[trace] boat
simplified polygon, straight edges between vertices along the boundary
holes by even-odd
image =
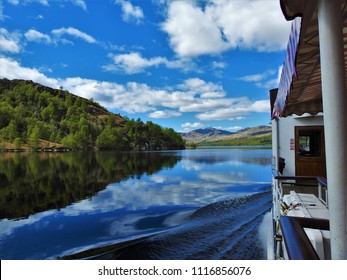
[[[271,213],[271,236],[268,243],[268,259],[281,260],[302,260],[306,259],[347,260],[347,183],[346,179],[347,169],[346,161],[347,151],[347,115],[346,111],[347,101],[346,91],[347,63],[347,0],[279,0],[285,20],[292,21],[292,25],[285,59],[278,88],[270,90],[272,137],[272,183],[273,205]]]

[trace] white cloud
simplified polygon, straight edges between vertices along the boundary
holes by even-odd
[[[161,57],[156,57],[149,59],[144,58],[140,53],[136,52],[132,52],[132,53],[116,55],[112,55],[113,63],[113,64],[104,67],[105,70],[118,71],[123,71],[128,74],[132,74],[137,73],[144,72],[146,68],[155,66],[159,66],[160,64],[164,64],[168,61],[165,58]]]
[[[256,86],[260,88],[266,88],[266,89],[278,87],[279,82],[279,78],[280,72],[277,73],[277,77],[273,79],[274,74],[277,72],[273,70],[269,70],[262,73],[244,76],[237,79],[240,80],[247,82],[255,83]],[[278,71],[280,71],[281,67],[280,67]]]
[[[87,11],[87,6],[84,0],[71,0],[74,5],[75,3],[75,5],[80,7],[84,10]]]
[[[182,114],[179,112],[171,110],[160,110],[153,112],[149,114],[149,117],[154,118],[168,118],[181,116]]]
[[[281,50],[286,48],[290,27],[290,23],[284,19],[280,9],[278,1],[267,1],[253,0],[239,1],[217,0],[212,0],[210,5],[206,9],[206,13],[211,15],[223,31],[231,46],[249,49],[253,49],[264,52],[277,50]]]
[[[234,127],[229,127],[223,130],[226,130],[233,131],[233,132],[241,130],[243,127],[239,126],[232,126]]]
[[[39,83],[55,88],[57,88],[61,85],[59,80],[55,79],[48,78],[48,77],[41,73],[36,69],[32,68],[23,67],[16,61],[7,58],[1,57],[0,58],[0,78],[17,79],[32,80]]]
[[[38,31],[33,29],[30,29],[24,34],[25,38],[29,41],[36,42],[40,43],[41,42],[48,44],[52,43],[52,41],[50,37],[49,36]]]
[[[167,58],[163,57],[144,58],[140,53],[136,52],[132,52],[125,54],[121,54],[115,55],[111,54],[109,55],[112,60],[112,64],[105,65],[103,68],[104,70],[114,72],[124,72],[128,74],[134,74],[144,72],[147,68],[154,67],[158,67],[162,65],[166,66],[167,68],[174,69],[181,69],[184,71],[188,71],[193,68],[194,64],[189,60],[185,59],[175,60],[168,60]]]
[[[251,112],[265,113],[270,111],[270,105],[268,100],[261,100],[253,102],[246,97],[242,97],[244,98],[229,99],[230,105],[216,109],[197,114],[197,118],[201,120],[238,120],[248,114],[253,113]]]
[[[282,50],[286,48],[290,25],[283,17],[278,6],[278,1],[271,1],[249,0],[240,1],[220,0],[211,0],[209,1],[200,1],[206,6],[197,6],[194,1],[170,1],[168,4],[167,17],[162,25],[162,29],[168,34],[171,47],[180,56],[185,57],[196,56],[208,54],[218,54],[224,51],[234,48],[251,49],[263,52]]]
[[[21,51],[20,42],[20,35],[16,33],[11,33],[6,30],[7,29],[1,28],[0,29],[0,52],[14,53],[18,53]]]
[[[227,64],[225,62],[221,62],[213,61],[212,63],[212,67],[215,69],[223,69],[227,67]]]
[[[69,28],[64,28],[56,29],[52,30],[52,33],[59,38],[65,35],[69,35],[73,37],[81,39],[89,43],[96,43],[96,40],[91,36],[77,29],[72,27],[67,27]]]
[[[17,5],[21,3],[19,2],[26,3],[24,4],[29,3],[37,3],[41,4],[45,6],[49,6],[48,0],[20,0],[22,1],[18,0],[8,0],[8,2],[14,5]]]
[[[259,100],[254,102],[253,102],[250,107],[250,110],[254,112],[258,112],[261,113],[265,112],[270,112],[270,104],[269,100]]]
[[[158,90],[152,89],[146,85],[133,82],[130,82],[124,85],[108,82],[104,82],[76,77],[77,78],[69,78],[65,80],[64,87],[71,92],[80,96],[87,98],[92,98],[105,107],[122,110],[128,113],[144,113],[156,110],[157,101],[162,99],[167,94]]]
[[[144,17],[143,10],[138,6],[136,6],[132,5],[130,1],[120,0],[115,0],[115,3],[121,6],[123,14],[122,16],[124,21],[128,22],[133,21],[134,21],[138,24],[142,22],[141,21]]]
[[[269,112],[269,100],[250,101],[247,97],[237,98],[228,98],[224,96],[224,91],[221,85],[194,78],[185,80],[182,84],[175,85],[170,88],[153,88],[146,84],[134,82],[130,82],[123,84],[86,79],[78,77],[74,77],[63,79],[53,79],[48,77],[35,68],[22,67],[18,62],[4,57],[0,57],[0,78],[33,80],[34,81],[55,88],[63,87],[70,92],[88,99],[92,98],[103,106],[109,109],[118,110],[131,114],[136,113],[146,113],[153,118],[161,118],[176,117],[182,115],[182,113],[197,113],[196,117],[200,120],[238,120],[253,112]],[[193,123],[191,127],[198,127],[201,123]],[[210,97],[206,97],[206,92],[210,92]],[[184,127],[188,127],[188,122]],[[223,95],[219,94],[223,91]]]
[[[31,42],[50,44],[58,44],[59,42],[65,44],[69,44],[73,45],[73,42],[65,38],[66,36],[67,35],[75,38],[80,39],[92,44],[93,43],[99,43],[91,36],[75,28],[71,27],[65,28],[63,27],[58,29],[54,29],[51,31],[52,35],[50,36],[34,29],[31,29],[27,31],[24,35],[27,40]]]
[[[250,75],[244,76],[238,79],[248,82],[259,82],[263,80],[268,78],[270,76],[276,73],[272,70],[269,70],[262,73]]]
[[[20,4],[20,2],[25,4],[30,3],[37,3],[41,4],[45,6],[49,6],[49,0],[14,0],[6,0],[10,3],[14,5],[16,5]],[[84,10],[87,10],[87,6],[84,0],[68,0],[66,1],[70,1],[75,5],[80,7]]]
[[[185,130],[194,129],[201,127],[203,127],[203,124],[199,122],[193,122],[195,123],[186,122],[188,123],[181,124],[181,127],[185,129]]]
[[[180,111],[183,112],[204,112],[214,110],[218,110],[232,105],[232,100],[229,98],[219,98],[211,99],[213,98],[208,99],[200,98],[195,98],[194,102],[192,103],[182,104],[180,107]]]
[[[176,1],[169,4],[167,19],[162,25],[163,30],[168,33],[171,46],[178,55],[183,57],[190,56],[196,56],[206,54],[216,54],[227,50],[229,47],[227,42],[223,40],[220,30],[212,18],[209,17],[198,7],[189,2]]]
[[[207,82],[199,78],[191,78],[186,80],[185,80],[183,84],[179,85],[179,88],[184,89],[184,90],[193,92],[195,94],[199,94],[201,98],[221,98],[226,96],[226,94],[221,85],[212,83],[213,82]]]
[[[267,89],[276,88],[279,86],[279,83],[276,77],[275,79],[271,79],[263,82],[260,82],[256,83],[257,87],[263,88]]]

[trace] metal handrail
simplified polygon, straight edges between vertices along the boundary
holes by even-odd
[[[321,202],[327,206],[328,206],[328,193],[326,189],[325,195],[325,199],[323,199],[322,191],[323,187],[324,187],[328,188],[327,181],[326,179],[322,177],[312,176],[288,176],[278,175],[280,174],[276,169],[277,173],[273,170],[272,172],[274,179],[276,179],[278,183],[279,190],[278,191],[281,196],[283,195],[282,185],[282,181],[291,180],[314,181],[313,180],[317,181],[318,185],[318,197]]]
[[[320,259],[317,253],[304,230],[304,228],[310,228],[322,230],[329,230],[329,221],[324,219],[318,219],[298,217],[285,216],[281,216],[280,221],[281,229],[286,247],[289,259],[294,260],[316,260]]]

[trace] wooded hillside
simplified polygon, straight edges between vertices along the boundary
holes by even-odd
[[[147,150],[184,149],[184,141],[180,135],[170,128],[164,128],[151,122],[142,123],[141,119],[134,120],[110,112],[92,100],[81,98],[66,91],[49,88],[31,81],[0,79],[0,150],[19,149],[89,149],[94,148],[116,150]]]

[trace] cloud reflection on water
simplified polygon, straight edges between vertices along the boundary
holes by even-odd
[[[185,222],[192,212],[199,208],[219,200],[242,195],[247,192],[257,192],[256,188],[248,186],[270,181],[271,176],[267,159],[259,156],[256,160],[248,160],[250,155],[245,156],[247,164],[242,160],[230,159],[230,154],[223,152],[216,156],[209,153],[211,152],[199,154],[198,150],[194,156],[183,157],[173,168],[160,170],[151,174],[145,174],[140,177],[135,177],[109,184],[102,190],[91,197],[69,205],[59,210],[51,210],[31,215],[27,219],[15,220],[4,219],[0,221],[0,240],[6,243],[18,232],[26,229],[33,234],[45,236],[49,233],[52,239],[56,238],[57,247],[64,245],[65,240],[58,240],[63,232],[65,236],[76,236],[83,232],[88,232],[88,236],[82,236],[69,249],[65,247],[64,251],[72,250],[97,244],[105,244],[111,242],[162,230],[180,225]],[[42,246],[53,246],[49,245],[43,243]]]

